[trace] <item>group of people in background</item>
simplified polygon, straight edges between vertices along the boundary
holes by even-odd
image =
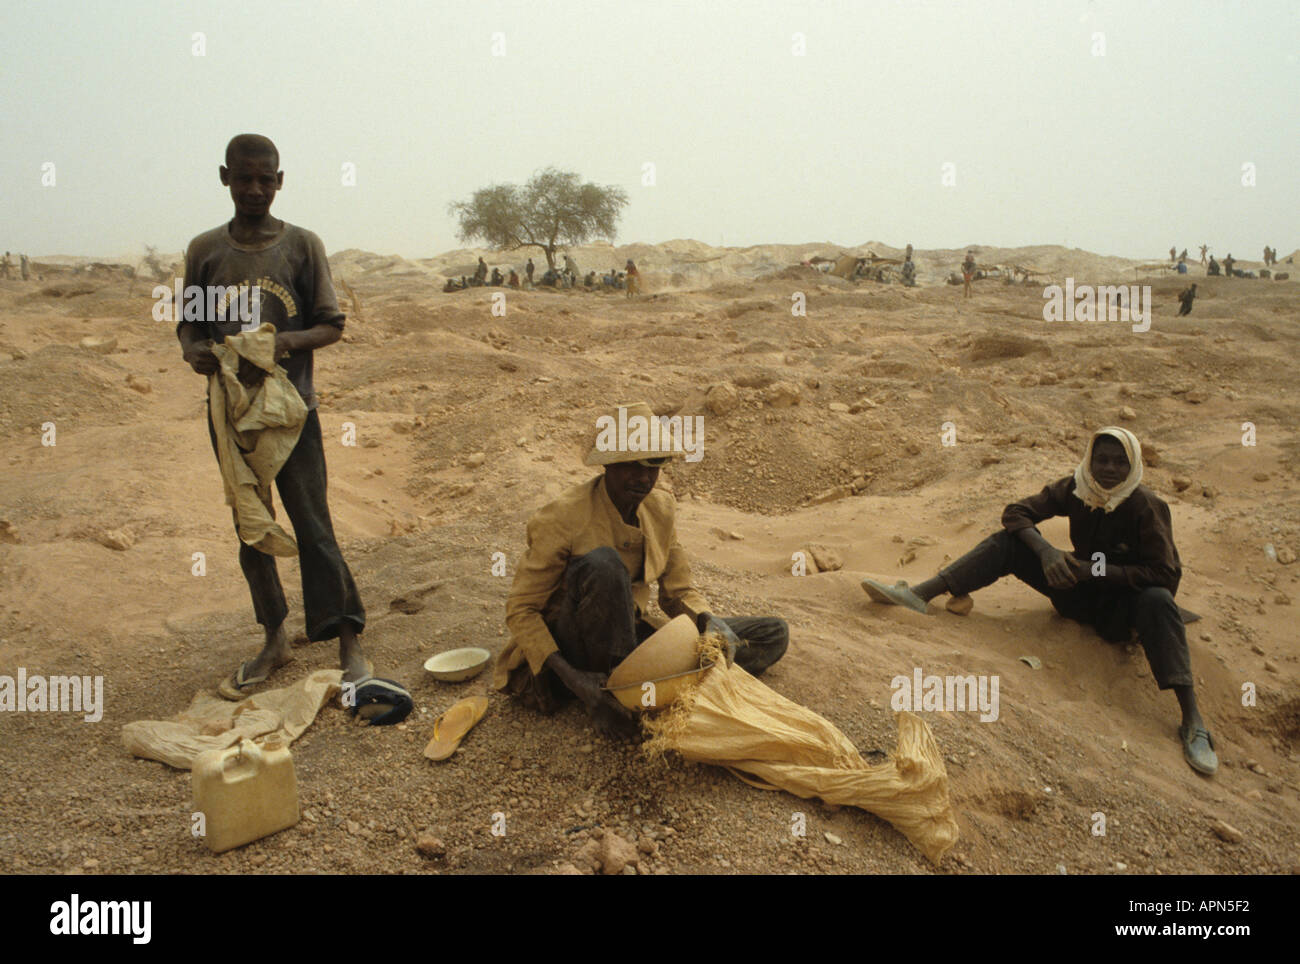
[[[1206,267],[1206,275],[1244,278],[1269,277],[1271,273],[1267,270],[1258,275],[1252,271],[1234,268],[1237,261],[1229,252],[1221,264],[1209,251],[1209,246],[1204,244],[1200,246],[1200,263]],[[1175,248],[1171,246],[1170,253],[1171,261],[1176,261],[1176,270],[1181,274],[1188,273],[1186,249],[1175,255]],[[1263,253],[1263,261],[1266,270],[1278,264],[1276,249],[1265,246]]]
[[[474,276],[463,276],[458,280],[449,278],[442,289],[445,293],[474,287],[504,287],[533,289],[538,286],[558,288],[583,287],[588,290],[599,288],[625,290],[629,297],[640,291],[640,275],[632,259],[627,259],[623,272],[613,267],[608,273],[598,276],[596,271],[590,271],[584,276],[573,256],[565,252],[563,269],[551,265],[540,277],[535,278],[536,266],[530,257],[523,269],[523,279],[513,266],[504,275],[499,267],[490,268],[480,256]]]
[[[0,264],[0,279],[10,280],[12,276],[13,264],[11,253],[6,251]],[[25,281],[31,278],[31,262],[26,254],[19,254],[19,266],[21,279]]]

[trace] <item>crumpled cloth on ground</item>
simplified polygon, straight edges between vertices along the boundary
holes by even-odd
[[[927,724],[920,717],[906,712],[897,713],[900,741],[887,762],[870,766],[847,737],[820,715],[783,697],[738,666],[716,665],[660,717],[645,720],[652,737],[645,747],[652,754],[670,749],[693,761],[724,766],[745,782],[763,789],[781,789],[803,798],[819,798],[832,805],[859,807],[893,824],[936,866],[958,839],[958,828],[949,798],[948,779],[941,753]]]
[[[290,686],[265,691],[235,703],[206,692],[197,693],[188,708],[169,721],[134,721],[122,727],[123,744],[133,755],[159,761],[179,769],[191,769],[198,755],[209,750],[226,748],[248,738],[262,745],[269,741],[289,745],[310,726],[325,703],[341,689],[342,670],[317,670]]]
[[[217,373],[209,376],[209,410],[217,440],[218,457],[227,503],[232,507],[240,541],[270,555],[291,556],[298,554],[295,540],[274,521],[270,486],[297,443],[307,416],[307,406],[285,371],[275,361],[275,327],[264,323],[257,330],[231,335],[211,348],[221,364]],[[241,357],[268,373],[266,378],[250,389],[239,381],[238,374]]]

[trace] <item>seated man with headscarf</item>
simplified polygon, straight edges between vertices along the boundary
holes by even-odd
[[[1074,473],[1045,486],[1039,493],[1005,507],[1001,529],[929,579],[911,588],[902,580],[892,586],[865,578],[863,588],[876,602],[903,605],[924,614],[930,599],[943,593],[951,594],[947,609],[963,615],[973,607],[968,594],[1011,574],[1046,596],[1060,615],[1092,625],[1107,642],[1128,642],[1135,630],[1160,689],[1174,689],[1182,711],[1180,734],[1187,763],[1202,774],[1213,774],[1219,765],[1211,737],[1197,707],[1184,624],[1199,617],[1181,610],[1174,599],[1181,578],[1181,563],[1173,540],[1170,507],[1142,483],[1141,445],[1132,433],[1118,426],[1098,430]],[[1049,544],[1036,527],[1038,521],[1057,516],[1067,516],[1072,550],[1069,554]]]
[[[659,607],[670,617],[689,614],[700,632],[716,632],[726,643],[730,660],[757,676],[783,656],[788,644],[788,625],[779,618],[718,618],[694,586],[687,556],[676,537],[674,496],[656,485],[661,466],[693,450],[686,433],[644,431],[657,418],[646,403],[623,405],[597,421],[598,432],[584,463],[604,467],[604,473],[573,487],[536,512],[527,522],[527,544],[505,607],[510,639],[496,663],[493,683],[536,710],[550,715],[567,699],[580,698],[599,730],[610,735],[634,733],[636,716],[603,687],[610,672],[666,620],[649,612],[650,584],[659,582]],[[606,431],[610,425],[628,427],[624,439]]]

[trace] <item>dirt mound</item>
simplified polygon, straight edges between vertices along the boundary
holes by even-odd
[[[370,614],[364,641],[380,672],[409,686],[418,709],[402,727],[361,729],[333,704],[293,747],[304,817],[297,828],[215,859],[189,833],[189,776],[128,760],[117,737],[123,722],[170,717],[254,652],[259,641],[203,419],[203,380],[182,363],[170,326],[152,321],[149,286],[120,278],[0,284],[0,425],[10,443],[0,485],[0,672],[103,674],[108,698],[101,724],[60,713],[0,713],[0,777],[12,796],[0,813],[0,869],[10,872],[580,872],[619,866],[623,872],[933,872],[906,841],[874,817],[748,787],[721,770],[648,760],[596,736],[576,706],[543,720],[499,697],[450,762],[434,766],[419,755],[437,714],[486,683],[439,684],[421,668],[428,655],[462,645],[503,646],[503,605],[534,509],[594,472],[580,461],[593,418],[618,401],[647,400],[657,413],[703,416],[703,460],[674,463],[659,479],[679,497],[678,533],[704,595],[719,614],[778,614],[791,624],[791,649],[764,682],[833,722],[871,759],[894,742],[890,680],[914,672],[995,675],[1003,682],[1000,719],[986,724],[966,712],[925,712],[944,755],[963,837],[938,872],[1113,873],[1276,873],[1296,863],[1300,767],[1294,601],[1300,589],[1300,442],[1294,434],[1295,287],[1200,278],[1194,315],[1176,318],[1178,280],[1155,280],[1152,330],[1138,335],[1122,323],[1043,323],[1041,288],[983,283],[969,301],[940,282],[965,250],[916,252],[926,286],[914,289],[812,277],[793,266],[835,244],[719,248],[676,240],[662,245],[586,245],[574,254],[583,269],[609,270],[630,256],[662,287],[639,299],[574,291],[508,292],[504,318],[483,290],[441,294],[442,269],[476,263],[474,250],[414,261],[345,250],[334,261],[364,310],[315,362],[334,526]],[[1169,501],[1185,570],[1178,600],[1205,617],[1188,629],[1200,700],[1224,765],[1208,782],[1182,762],[1174,699],[1157,691],[1141,652],[1106,644],[1013,580],[980,591],[970,616],[913,613],[869,604],[860,578],[923,580],[996,527],[1004,504],[1072,471],[1091,429],[1118,421],[1144,441],[1147,484]],[[1050,247],[978,253],[1115,284],[1133,277],[1127,262]],[[331,645],[301,645],[277,681],[333,664]],[[842,570],[796,575],[798,554],[814,542],[841,558]],[[281,565],[294,631],[302,629],[296,560]],[[1210,820],[1227,819],[1245,835],[1237,845],[1213,837]],[[1083,831],[1100,808],[1112,819],[1104,839]],[[899,249],[874,242],[843,251],[897,256]],[[59,445],[40,445],[40,424],[53,420]],[[1062,520],[1047,521],[1043,535],[1064,545]],[[806,837],[788,833],[794,812],[807,818]],[[791,315],[792,292],[805,294],[807,316]],[[1254,684],[1258,705],[1243,706],[1243,684]]]

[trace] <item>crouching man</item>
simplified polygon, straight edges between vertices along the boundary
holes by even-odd
[[[701,632],[712,630],[727,640],[730,659],[756,676],[782,657],[788,645],[788,626],[779,618],[715,617],[703,596],[694,588],[686,553],[676,540],[674,497],[656,486],[661,466],[684,453],[680,445],[646,446],[646,433],[627,432],[627,444],[610,446],[599,435],[584,463],[604,467],[604,473],[572,488],[536,512],[527,524],[527,548],[519,564],[505,611],[510,640],[496,662],[493,683],[532,708],[548,715],[574,696],[581,700],[599,731],[607,735],[630,735],[636,731],[636,716],[602,688],[611,670],[666,620],[649,613],[650,584],[658,582],[660,608],[670,617],[689,614]],[[634,426],[656,420],[648,404],[621,405],[608,417],[614,424]]]

